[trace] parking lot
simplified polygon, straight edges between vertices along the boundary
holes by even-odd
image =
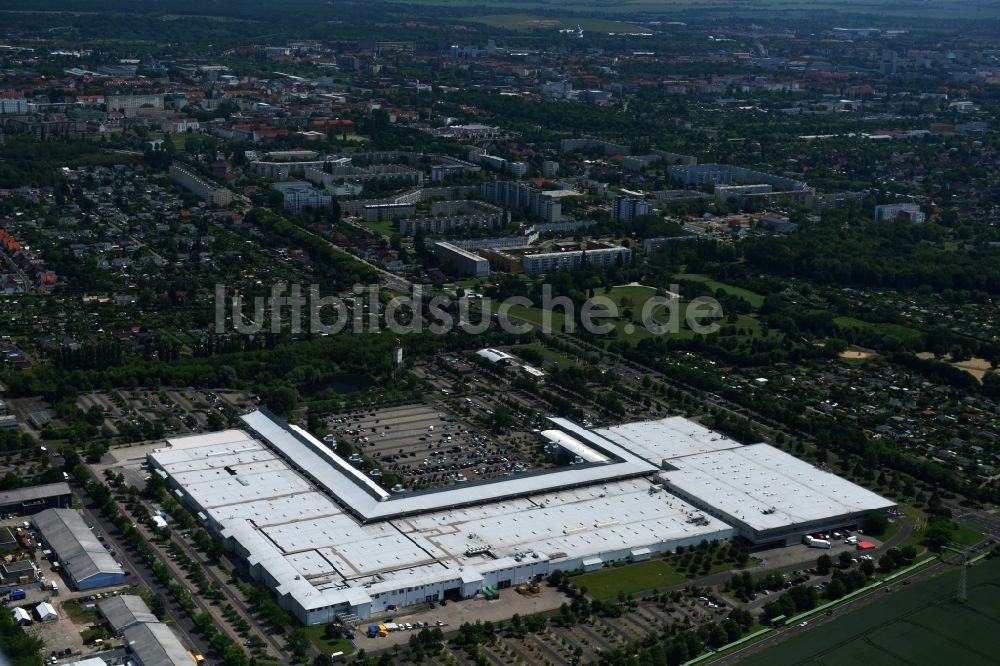
[[[539,464],[524,460],[520,451],[505,439],[470,424],[453,413],[441,403],[409,405],[375,410],[358,410],[329,419],[330,430],[340,442],[349,444],[355,449],[350,461],[362,467],[365,460],[403,478],[403,489],[417,489],[505,476],[535,468]],[[382,476],[376,469],[372,476]]]
[[[190,388],[183,390],[141,389],[128,390],[124,389],[107,392],[93,392],[79,395],[76,405],[85,412],[95,407],[104,412],[105,420],[103,424],[112,434],[120,434],[123,422],[141,427],[144,422],[157,425],[159,431],[168,436],[200,432],[223,427],[229,415],[252,408],[253,404],[249,395],[234,391],[207,391]],[[143,434],[150,434],[144,430]]]
[[[436,604],[432,609],[425,604],[415,607],[405,608],[398,611],[376,614],[357,626],[355,644],[367,650],[382,650],[395,644],[406,645],[413,631],[402,630],[390,632],[388,636],[369,638],[365,632],[366,626],[394,621],[398,624],[424,622],[430,627],[438,626],[446,633],[454,631],[463,623],[481,621],[505,621],[515,614],[523,616],[535,613],[554,610],[567,601],[567,597],[555,588],[543,584],[538,593],[522,595],[511,589],[503,590],[499,599],[487,600],[481,596],[445,605]]]

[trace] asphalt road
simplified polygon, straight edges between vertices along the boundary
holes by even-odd
[[[126,580],[155,593],[160,593],[166,601],[166,607],[173,621],[173,627],[179,634],[182,642],[188,647],[203,655],[209,655],[212,650],[183,608],[166,593],[144,560],[139,559],[125,541],[118,529],[104,518],[93,499],[78,484],[74,484],[74,489],[83,504],[82,512],[86,521],[102,533],[116,545],[116,557],[131,574]]]

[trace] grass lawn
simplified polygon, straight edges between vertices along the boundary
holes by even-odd
[[[69,600],[62,604],[61,608],[64,614],[70,618],[73,623],[78,624],[84,624],[88,625],[99,621],[101,619],[96,611],[87,611],[82,605]]]
[[[682,584],[687,581],[687,577],[662,559],[643,562],[617,567],[611,567],[574,577],[572,582],[578,587],[586,587],[588,595],[599,600],[613,599],[619,592],[631,594],[655,588],[662,588]]]
[[[489,280],[482,278],[468,278],[463,280],[459,280],[448,283],[448,285],[457,289],[464,288],[477,288]]]
[[[674,565],[664,559],[658,559],[615,567],[608,567],[601,570],[573,577],[574,586],[587,588],[587,594],[595,599],[605,600],[617,597],[618,593],[633,594],[653,589],[659,589],[686,583],[689,579],[686,573],[678,570]],[[735,566],[732,562],[714,563],[708,574],[731,569]]]
[[[905,515],[913,528],[913,532],[897,546],[901,548],[910,545],[914,546],[919,552],[923,552],[926,548],[920,544],[923,537],[923,531],[926,525],[926,516],[922,510],[908,505],[899,505],[900,511]]]
[[[573,359],[561,353],[549,349],[539,343],[535,343],[528,345],[522,345],[512,348],[512,352],[517,356],[518,350],[525,349],[529,349],[542,355],[546,361],[551,361],[563,369],[576,366],[577,364]]]
[[[313,644],[323,653],[328,655],[341,650],[345,655],[353,652],[355,648],[354,644],[348,639],[341,639],[333,641],[324,638],[325,625],[316,625],[302,628]]]
[[[958,530],[953,534],[953,542],[967,546],[972,546],[979,543],[983,539],[984,529],[982,525],[974,522],[961,523]]]
[[[756,310],[762,306],[764,300],[764,296],[741,287],[731,285],[711,279],[707,276],[700,274],[676,274],[674,279],[702,282],[714,293],[720,289],[731,296],[743,298]]]
[[[923,336],[919,331],[902,325],[887,323],[873,323],[846,316],[839,316],[834,318],[834,324],[841,328],[848,329],[853,328],[874,330],[885,336],[891,336],[899,338],[906,341],[917,341]]]
[[[383,221],[369,222],[362,222],[363,225],[384,236],[390,236],[397,233],[395,223],[391,220],[381,220]]]

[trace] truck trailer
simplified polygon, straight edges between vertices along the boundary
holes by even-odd
[[[815,538],[809,535],[803,536],[803,543],[809,547],[813,548],[830,549],[832,546],[831,542],[827,540]]]

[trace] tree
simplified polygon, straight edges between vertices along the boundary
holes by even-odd
[[[300,657],[306,655],[310,642],[308,637],[303,629],[297,627],[286,632],[285,637],[289,648],[296,655]]]
[[[824,576],[828,574],[833,564],[832,559],[829,555],[823,553],[817,560],[817,566],[816,566],[818,575]]]
[[[166,613],[166,600],[162,593],[158,593],[152,596],[150,604],[150,609],[159,619],[163,620]]]
[[[885,533],[888,527],[888,519],[882,512],[870,512],[865,518],[864,522],[866,532],[873,536],[880,536]]]
[[[833,600],[842,598],[847,592],[845,585],[840,579],[833,579],[826,590],[826,594],[827,598]]]
[[[852,560],[852,556],[850,551],[843,551],[838,554],[838,559],[840,567],[845,569],[851,566]]]
[[[952,535],[955,526],[946,520],[937,519],[931,522],[924,534],[923,542],[932,552],[940,552],[952,539]]]
[[[293,388],[285,386],[280,386],[271,390],[266,401],[269,408],[276,413],[283,416],[289,416],[294,410],[298,401],[298,392]]]

